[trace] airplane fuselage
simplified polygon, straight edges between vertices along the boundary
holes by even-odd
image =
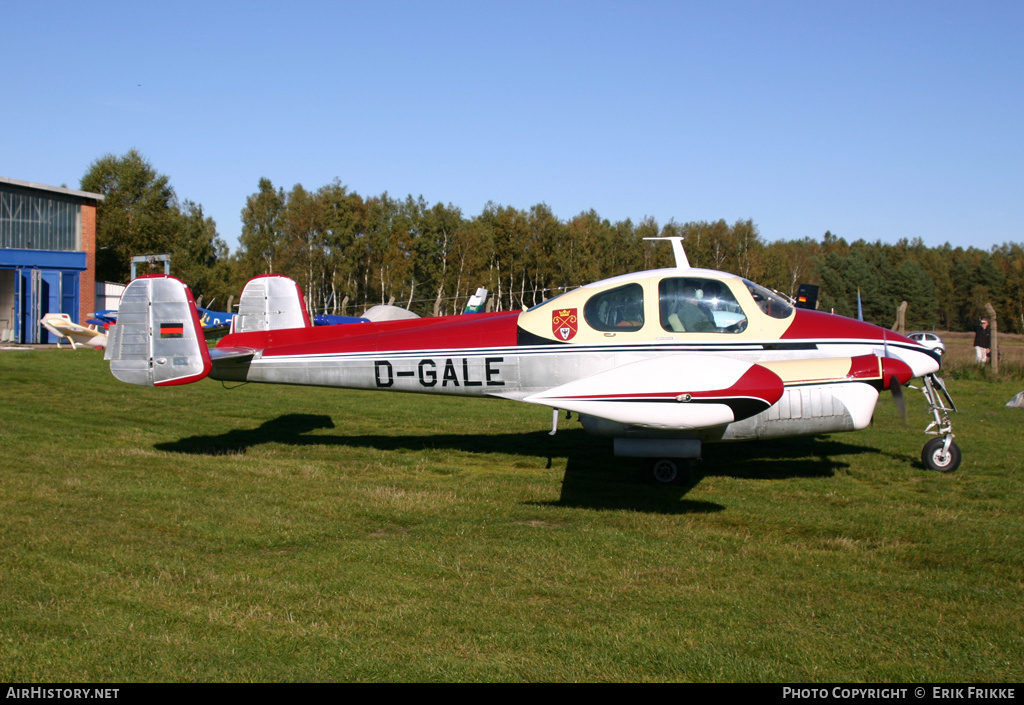
[[[870,423],[880,390],[891,390],[901,400],[901,388],[913,378],[922,376],[934,421],[925,432],[942,437],[925,445],[922,459],[927,466],[947,471],[960,464],[940,392],[940,355],[914,341],[865,322],[794,307],[774,293],[736,275],[686,266],[619,276],[576,289],[525,311],[313,326],[299,287],[289,278],[268,275],[252,279],[244,288],[230,334],[208,351],[196,307],[187,286],[171,277],[144,277],[132,282],[123,294],[106,355],[118,380],[151,387],[186,384],[203,379],[500,398],[547,406],[555,411],[575,412],[588,432],[614,438],[616,454],[660,459],[652,467],[677,467],[663,459],[699,457],[702,442],[760,439],[863,429]]]
[[[231,334],[220,341],[218,350],[255,350],[249,358],[215,360],[210,375],[213,379],[526,400],[578,412],[589,430],[603,435],[692,437],[708,441],[762,438],[863,428],[870,420],[879,391],[889,378],[875,362],[886,358],[905,363],[914,377],[939,369],[935,356],[917,343],[869,324],[819,312],[788,308],[784,317],[771,317],[742,297],[744,289],[735,286],[745,320],[742,331],[671,331],[658,324],[656,312],[638,314],[645,322],[628,330],[590,330],[583,312],[590,298],[637,282],[638,274],[579,290],[529,311]],[[772,370],[781,380],[776,396],[752,391],[737,383],[726,360]],[[576,318],[569,340],[556,327],[567,310]],[[587,381],[618,370],[627,370],[587,391]],[[644,274],[655,280],[680,276],[676,269]],[[565,396],[550,393],[573,383],[580,388]],[[697,391],[716,391],[715,399],[696,399]],[[690,270],[688,274],[710,277],[704,270]]]

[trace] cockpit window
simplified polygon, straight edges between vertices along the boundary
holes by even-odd
[[[716,280],[691,277],[674,277],[663,279],[659,285],[659,302],[661,326],[664,330],[674,332],[706,332],[739,333],[746,328],[747,318],[734,296],[726,285]]]
[[[635,331],[641,329],[644,323],[643,296],[643,287],[637,283],[632,283],[591,296],[584,307],[584,317],[588,325],[595,330],[620,332]]]
[[[789,317],[793,311],[793,307],[780,296],[769,290],[759,285],[747,280],[743,280],[754,300],[763,312],[771,317],[779,319],[784,319]]]

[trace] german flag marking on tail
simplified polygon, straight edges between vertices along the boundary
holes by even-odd
[[[160,323],[160,338],[184,338],[184,323]]]

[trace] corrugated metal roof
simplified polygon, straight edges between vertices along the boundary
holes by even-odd
[[[58,193],[86,200],[97,201],[105,200],[105,196],[101,194],[30,182],[0,176],[0,184],[8,184],[19,187]]]

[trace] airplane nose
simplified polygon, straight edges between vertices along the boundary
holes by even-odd
[[[869,344],[871,352],[881,358],[897,358],[909,367],[914,378],[937,372],[941,367],[941,358],[939,354],[906,337],[873,324],[832,314],[806,309],[796,309],[793,320],[781,337],[783,339],[814,339],[858,341]]]
[[[883,389],[889,389],[893,378],[897,379],[899,385],[904,385],[916,376],[912,368],[902,360],[891,357],[886,357],[881,359],[883,384]]]
[[[941,367],[941,357],[933,351],[917,344],[913,350],[900,345],[899,349],[889,345],[883,354],[888,358],[896,358],[910,368],[913,377],[921,377],[939,371]],[[904,380],[900,378],[901,384],[906,384]]]

